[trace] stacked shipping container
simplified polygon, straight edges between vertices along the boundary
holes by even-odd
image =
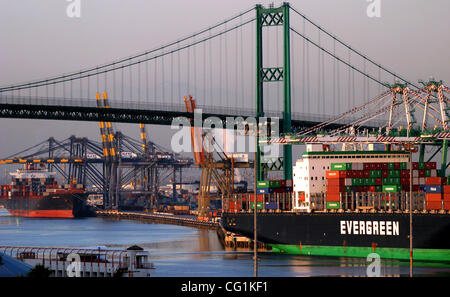
[[[404,191],[409,193],[411,180],[410,179],[411,172],[408,163],[389,163],[374,162],[370,163],[331,163],[331,171],[326,171],[327,189],[326,196],[327,208],[339,208],[339,204],[341,193],[362,192],[373,192],[396,193]],[[444,183],[450,183],[450,179],[437,177],[436,162],[431,162],[421,163],[413,162],[412,179],[412,192],[425,191],[427,194],[427,209],[441,209],[442,205],[445,209],[449,209],[450,203],[444,203],[443,188]],[[450,187],[448,190],[447,201],[450,199]],[[421,184],[426,186],[421,188]],[[332,202],[329,206],[328,202]]]

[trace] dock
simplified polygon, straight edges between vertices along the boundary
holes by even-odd
[[[211,230],[217,230],[220,225],[218,221],[206,221],[198,220],[196,216],[190,215],[184,215],[182,216],[164,213],[133,212],[127,211],[103,210],[99,211],[95,211],[98,217],[103,217],[117,219],[122,219],[133,220],[156,223],[177,225],[190,227],[210,229]]]

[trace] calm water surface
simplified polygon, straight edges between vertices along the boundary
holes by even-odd
[[[193,277],[215,276],[224,277],[253,276],[253,269],[252,252],[245,252],[225,251],[217,237],[216,232],[180,226],[143,223],[125,220],[121,221],[101,218],[60,219],[12,218],[5,209],[0,209],[0,245],[5,246],[81,247],[95,246],[102,245],[117,249],[126,248],[131,245],[136,244],[151,252],[151,261],[157,266],[152,276],[184,276]],[[266,253],[260,253],[259,276],[279,277],[288,276],[365,276],[368,263],[363,259],[295,256]],[[385,276],[406,276],[409,272],[409,263],[398,261],[382,261],[381,274]],[[415,275],[428,276],[450,276],[450,267],[436,264],[423,264],[414,269]]]

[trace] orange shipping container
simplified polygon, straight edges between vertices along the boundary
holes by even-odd
[[[450,185],[444,185],[443,188],[443,193],[445,194],[446,193],[450,194]]]
[[[336,186],[332,186],[328,185],[327,188],[327,193],[332,193],[332,194],[341,192],[345,192],[345,187],[344,185]]]
[[[327,191],[326,200],[328,202],[339,202],[340,200],[340,193],[328,193]]]
[[[440,202],[442,199],[442,195],[439,193],[428,193],[427,192],[426,197],[427,202]]]
[[[327,185],[330,186],[344,186],[345,184],[345,179],[343,178],[330,178],[332,179],[327,179]]]
[[[450,201],[445,201],[443,202],[444,206],[445,211],[446,210],[450,210]]]
[[[446,201],[450,202],[450,193],[445,193],[444,192],[443,197],[444,202],[446,202]]]
[[[426,180],[426,185],[441,185],[442,183],[442,178],[440,177],[427,177]]]
[[[440,201],[438,202],[433,202],[427,201],[427,207],[426,205],[427,210],[440,210],[442,206]]]
[[[332,179],[345,178],[346,176],[346,172],[344,171],[326,171],[326,178],[328,179]]]

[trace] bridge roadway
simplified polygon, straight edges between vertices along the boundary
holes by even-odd
[[[59,120],[104,122],[139,123],[161,125],[171,125],[173,120],[178,117],[193,118],[193,114],[186,112],[184,104],[144,103],[140,103],[123,101],[115,102],[111,99],[111,108],[99,108],[95,106],[95,100],[77,99],[53,99],[40,97],[7,96],[9,97],[0,97],[0,118],[33,119]],[[221,108],[198,106],[198,109],[202,109],[202,120],[212,117],[216,117],[222,120],[225,128],[227,120],[234,119],[239,116],[245,118],[255,116],[255,111],[251,109],[219,107]],[[305,128],[312,127],[331,118],[323,115],[292,113],[292,127],[294,131],[299,131]],[[279,125],[280,133],[282,133],[282,112],[268,111],[264,113],[266,117],[280,117]],[[371,129],[377,128],[385,122],[372,120],[362,127]],[[327,129],[333,130],[338,128],[347,123],[334,123],[327,126]]]

